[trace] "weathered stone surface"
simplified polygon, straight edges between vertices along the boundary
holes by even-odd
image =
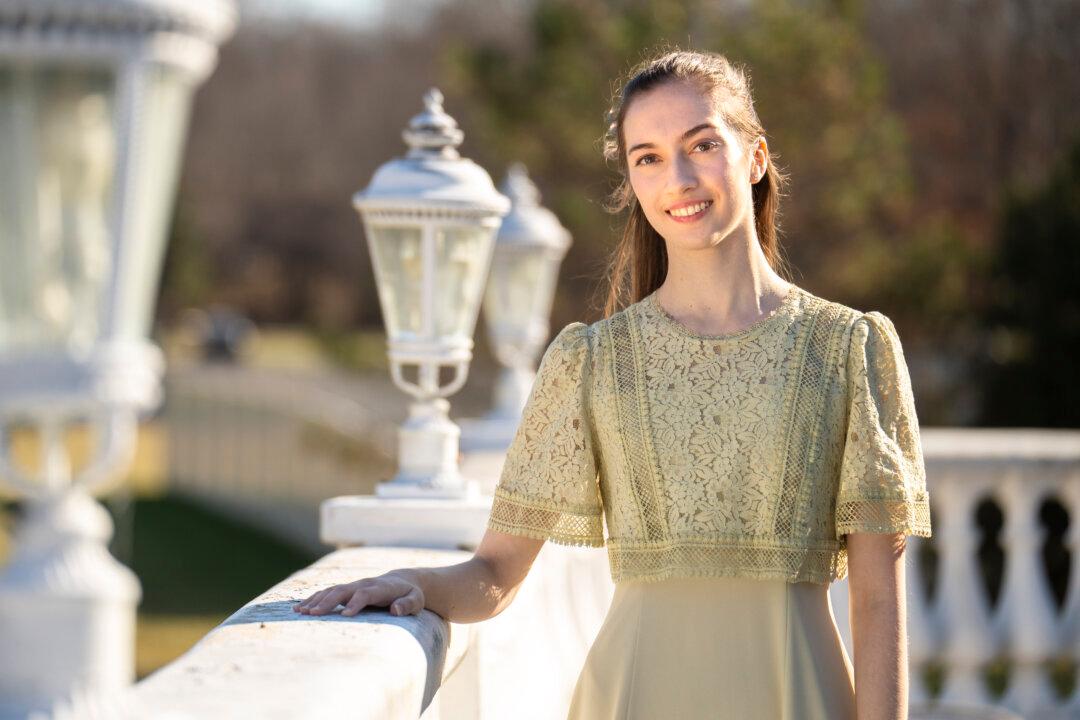
[[[470,558],[466,552],[387,548],[347,548],[332,553],[281,582],[237,611],[178,659],[136,685],[134,694],[141,718],[197,718],[204,720],[231,718],[295,719],[337,717],[383,719],[397,717],[419,717],[443,681],[465,657],[471,626],[447,624],[438,614],[425,610],[418,615],[394,617],[383,608],[367,608],[352,618],[337,613],[321,616],[294,614],[291,607],[317,590],[401,567],[450,565]]]

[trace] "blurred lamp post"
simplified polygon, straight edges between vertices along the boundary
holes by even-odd
[[[466,380],[481,297],[490,266],[494,236],[511,203],[496,191],[487,173],[472,161],[460,157],[456,149],[464,137],[453,119],[443,111],[441,93],[432,89],[424,96],[425,111],[413,118],[403,135],[410,148],[408,155],[380,166],[368,188],[356,195],[354,205],[361,214],[368,239],[383,315],[389,337],[389,361],[394,384],[414,397],[406,423],[399,430],[399,469],[396,478],[377,487],[377,495],[387,497],[460,497],[469,492],[456,466],[460,431],[448,416],[449,402],[444,398],[458,391]],[[440,369],[448,366],[453,374],[448,384],[442,386]],[[415,380],[405,378],[405,366],[415,366]]]
[[[571,243],[571,236],[550,210],[540,206],[539,191],[529,178],[525,166],[519,163],[511,167],[501,189],[512,200],[512,209],[503,222],[498,234],[483,306],[489,339],[497,358],[503,366],[495,391],[495,406],[484,418],[461,421],[463,450],[505,450],[512,440],[535,377],[535,364],[549,337],[549,319],[559,267]]]
[[[173,2],[154,0],[10,0],[0,6],[0,477],[26,498],[26,516],[15,538],[13,558],[0,575],[0,714],[46,708],[74,691],[110,693],[132,681],[135,607],[141,591],[134,575],[107,553],[112,521],[90,494],[103,491],[125,470],[134,449],[137,415],[158,405],[162,357],[148,337],[191,93],[215,65],[218,43],[232,31],[236,12],[228,0]],[[65,432],[74,425],[88,426],[96,442],[86,466],[73,468],[66,453]],[[40,461],[35,468],[20,467],[12,457],[9,432],[20,427],[40,439]]]
[[[389,358],[393,383],[413,397],[406,422],[399,428],[398,473],[392,480],[377,485],[375,497],[332,498],[323,503],[322,540],[332,544],[355,543],[449,545],[464,544],[461,528],[480,524],[490,505],[480,497],[476,481],[466,482],[458,468],[460,428],[448,417],[449,403],[445,398],[463,386],[472,356],[473,335],[491,259],[495,233],[511,202],[497,191],[486,171],[456,151],[464,136],[453,119],[443,111],[441,93],[433,89],[424,96],[425,110],[411,120],[403,136],[410,149],[405,156],[388,162],[378,169],[368,187],[353,198],[364,224],[389,341]],[[469,519],[447,520],[454,505],[467,509]],[[441,370],[449,369],[446,385]]]

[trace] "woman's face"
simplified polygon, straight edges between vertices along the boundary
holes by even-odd
[[[747,219],[753,228],[752,185],[764,171],[767,155],[764,138],[760,138],[752,156],[735,133],[723,120],[708,93],[703,93],[695,83],[684,81],[669,81],[633,98],[625,114],[623,128],[631,188],[651,225],[669,243],[688,250],[705,248],[717,244]]]

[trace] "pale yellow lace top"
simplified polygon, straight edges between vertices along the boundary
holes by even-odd
[[[919,430],[907,367],[893,323],[879,311],[863,312],[825,300],[795,285],[777,310],[742,331],[718,336],[697,335],[668,315],[652,295],[594,324],[572,323],[562,329],[546,350],[498,483],[488,525],[493,529],[561,543],[607,547],[614,581],[720,574],[824,583],[847,576],[846,532],[932,534]]]

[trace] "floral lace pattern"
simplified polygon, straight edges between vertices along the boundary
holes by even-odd
[[[847,575],[846,533],[891,531],[930,537],[929,501],[910,380],[897,333],[888,318],[876,311],[863,313],[794,287],[775,311],[742,331],[712,336],[696,334],[667,314],[652,295],[593,325],[573,322],[562,330],[547,348],[495,493],[490,528],[570,544],[607,545],[614,580],[719,574],[825,583]]]
[[[837,539],[850,532],[887,532],[894,527],[910,529],[916,534],[930,537],[930,523],[924,461],[908,371],[899,339],[892,322],[880,312],[871,311],[855,322],[848,359],[850,414],[841,463],[835,530]]]
[[[590,423],[587,416],[588,357],[590,353],[586,325],[579,322],[567,325],[550,344],[543,356],[520,423],[507,453],[488,525],[494,529],[571,544],[602,546],[604,542],[602,527],[602,506]]]

